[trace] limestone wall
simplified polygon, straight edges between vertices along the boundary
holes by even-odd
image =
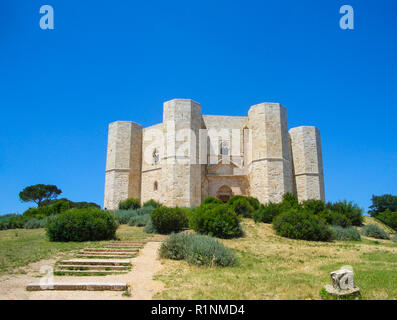
[[[294,171],[298,198],[301,201],[309,199],[315,199],[325,201],[324,179],[322,157],[321,142],[320,131],[314,127],[303,127],[292,128],[289,132],[291,139],[291,143],[294,167]]]

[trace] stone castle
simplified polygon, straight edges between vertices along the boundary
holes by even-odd
[[[232,195],[247,195],[255,197],[262,203],[281,201],[283,194],[290,192],[296,194],[299,200],[316,199],[325,201],[324,183],[320,133],[317,128],[306,126],[293,128],[288,131],[286,109],[278,103],[264,103],[252,106],[249,110],[248,116],[224,116],[202,115],[200,103],[184,99],[176,99],[164,103],[163,122],[147,128],[135,123],[126,121],[117,121],[109,125],[106,171],[104,207],[109,210],[116,209],[119,202],[128,198],[137,198],[143,202],[153,199],[171,207],[187,207],[199,205],[206,196],[214,196],[226,202]]]

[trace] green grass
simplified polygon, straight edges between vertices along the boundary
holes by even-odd
[[[0,230],[0,274],[22,273],[26,272],[20,268],[43,259],[53,259],[59,257],[63,257],[73,253],[77,253],[77,251],[87,247],[97,247],[102,246],[107,243],[106,241],[96,242],[51,242],[46,238],[44,229],[34,229],[28,230],[24,229]],[[120,240],[125,241],[142,240],[154,236],[149,234],[144,233],[142,228],[121,225],[117,231],[117,236]]]
[[[183,261],[161,260],[164,267],[160,273],[156,275],[156,279],[165,283],[165,289],[154,297],[158,299],[246,299],[251,300],[282,299],[296,299],[300,300],[311,299],[321,299],[320,290],[327,284],[331,284],[330,272],[338,269],[344,265],[351,265],[355,273],[355,284],[361,288],[362,299],[397,299],[397,265],[396,261],[397,253],[397,245],[390,241],[381,241],[377,242],[370,240],[359,241],[322,243],[288,239],[277,236],[270,225],[262,224],[253,225],[252,220],[245,219],[244,224],[245,237],[237,239],[221,241],[228,247],[234,250],[240,262],[238,266],[225,268],[206,268],[189,265]]]

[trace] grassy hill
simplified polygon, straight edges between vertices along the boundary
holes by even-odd
[[[320,299],[319,291],[326,284],[330,284],[330,272],[338,269],[344,265],[350,265],[354,268],[356,285],[360,287],[364,299],[397,299],[397,245],[389,240],[377,240],[363,237],[362,242],[344,242],[322,243],[288,239],[277,236],[274,232],[271,225],[265,224],[255,225],[252,221],[247,219],[244,223],[245,238],[221,241],[227,246],[233,249],[239,258],[240,266],[231,268],[204,268],[189,265],[183,261],[163,260],[164,268],[157,278],[166,284],[165,290],[154,298],[163,299]],[[365,223],[373,223],[372,218],[366,218]]]

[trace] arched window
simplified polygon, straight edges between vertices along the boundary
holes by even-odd
[[[158,190],[158,183],[156,180],[154,183],[154,189],[153,187],[154,191],[156,191]]]
[[[220,142],[220,155],[227,155],[225,156],[229,155],[229,142],[225,140],[221,141]]]
[[[156,164],[158,164],[159,160],[159,153],[157,148],[156,147],[153,151],[152,155],[153,159],[153,163]]]

